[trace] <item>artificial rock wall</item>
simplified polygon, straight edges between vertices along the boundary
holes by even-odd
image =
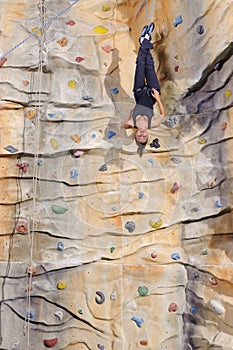
[[[232,193],[232,65],[232,34],[233,2],[218,0],[159,0],[147,1],[125,0],[93,1],[41,0],[37,3],[24,0],[1,0],[0,116],[1,120],[0,170],[1,184],[0,276],[1,280],[0,348],[5,350],[44,349],[48,348],[72,350],[116,350],[233,349]],[[138,157],[132,131],[122,130],[121,126],[133,104],[132,88],[139,34],[146,21],[155,21],[156,29],[153,35],[155,65],[161,85],[162,99],[166,107],[166,120],[159,128],[150,131],[148,144],[142,158]],[[150,143],[157,136],[160,148],[151,148]]]

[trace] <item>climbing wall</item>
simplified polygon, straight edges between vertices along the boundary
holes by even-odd
[[[233,49],[232,36],[233,2],[218,0],[108,0],[69,0],[8,1],[2,0],[0,6],[0,67],[0,177],[1,218],[0,241],[0,350],[38,350],[49,348],[71,350],[133,350],[216,349],[229,350],[233,348],[233,266],[232,181],[233,89],[232,85]],[[152,52],[161,87],[161,97],[166,108],[166,120],[160,127],[149,131],[149,141],[142,157],[138,157],[133,130],[122,130],[122,125],[134,103],[132,89],[138,38],[146,20],[157,24],[152,38],[155,48]],[[149,146],[154,138],[159,138],[156,148]]]

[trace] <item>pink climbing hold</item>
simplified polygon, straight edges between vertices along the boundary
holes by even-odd
[[[66,25],[73,26],[76,24],[75,21],[71,20],[68,20],[66,23]]]
[[[155,259],[157,257],[157,253],[153,252],[151,254],[151,258]]]
[[[83,57],[77,56],[79,57],[75,57],[77,58],[75,59],[77,63],[79,63],[83,61],[85,59]]]
[[[172,194],[173,192],[173,194],[181,188],[182,187],[175,182],[172,187],[170,191]]]
[[[103,46],[101,47],[103,51],[106,51],[104,52],[109,53],[113,50],[111,46],[109,45],[105,45],[107,46]]]
[[[178,308],[178,305],[175,303],[171,303],[168,308],[168,311],[171,312],[176,312]]]
[[[2,67],[7,60],[7,59],[8,58],[4,57],[0,59],[0,67]]]
[[[27,171],[27,169],[29,165],[29,163],[25,162],[23,163],[19,163],[15,165],[20,169],[18,170],[22,170],[23,173],[26,173]]]
[[[27,227],[24,221],[18,221],[18,223],[16,225],[16,230],[21,233],[25,233],[27,231]]]

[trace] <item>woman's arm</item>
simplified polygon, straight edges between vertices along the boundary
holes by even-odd
[[[132,113],[135,107],[134,107],[130,110],[128,118],[126,122],[126,123],[123,124],[123,127],[126,129],[133,128],[133,124]]]
[[[153,88],[151,92],[152,96],[156,99],[158,107],[160,112],[160,116],[154,120],[152,120],[152,124],[151,127],[158,127],[162,122],[165,118],[165,109],[163,104],[160,98],[159,92]]]

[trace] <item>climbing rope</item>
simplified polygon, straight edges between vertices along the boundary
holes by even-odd
[[[145,7],[146,5],[145,10],[145,23],[148,24],[149,24],[149,7],[148,0],[145,0]]]
[[[30,34],[11,48],[1,55],[0,60],[0,61],[3,59],[12,52],[23,44],[27,41],[34,36],[35,36],[42,31],[55,20],[66,12],[76,4],[79,0],[74,0],[72,4],[65,8],[60,12],[54,16],[52,17],[47,21],[39,28]]]

